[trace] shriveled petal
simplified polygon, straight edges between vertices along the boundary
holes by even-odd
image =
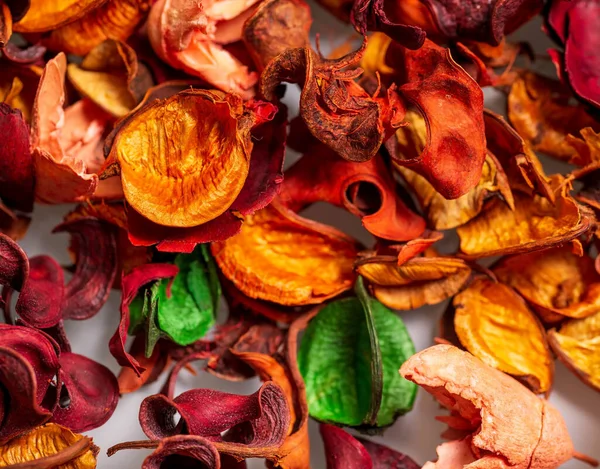
[[[74,21],[104,4],[108,0],[60,0],[48,2],[44,0],[30,0],[30,5],[28,11],[20,20],[15,23],[14,30],[21,33],[28,33],[49,31],[55,29],[60,26]]]
[[[142,465],[142,469],[178,469],[184,464],[188,467],[195,467],[189,465],[193,460],[197,465],[198,469],[221,469],[219,453],[209,440],[195,435],[178,435],[171,437],[162,439],[156,449],[144,461]]]

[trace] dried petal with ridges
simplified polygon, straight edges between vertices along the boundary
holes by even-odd
[[[486,278],[477,278],[463,291],[453,298],[454,330],[460,342],[468,351],[488,365],[509,374],[525,384],[536,394],[549,392],[552,385],[554,365],[547,341],[545,331],[535,316],[528,308],[524,300],[509,287]]]
[[[196,467],[204,469],[221,469],[219,453],[213,445],[210,440],[194,435],[177,435],[170,437],[161,439],[159,444],[155,450],[144,461],[142,465],[142,469],[174,469],[181,468],[183,464],[187,467]]]
[[[30,0],[30,5],[26,14],[18,21],[14,24],[14,31],[22,33],[29,33],[49,31],[55,29],[60,26],[74,21],[103,4],[108,0],[58,0],[54,1],[38,0]]]
[[[0,448],[0,466],[36,468],[96,469],[96,459],[99,449],[93,443],[91,438],[71,432],[69,429],[53,423],[49,423],[35,429],[30,432],[16,438]]]
[[[582,318],[596,313],[600,308],[600,274],[596,272],[593,259],[586,254],[579,256],[573,253],[569,245],[546,250],[521,254],[503,259],[494,269],[494,272],[502,282],[513,287],[526,300],[545,322],[550,323],[560,321],[566,317],[575,318]]]
[[[300,217],[284,207],[276,200],[270,205],[252,215],[246,217],[240,233],[228,240],[212,243],[211,250],[219,267],[226,278],[230,280],[247,296],[286,305],[318,304],[351,288],[354,280],[352,265],[357,251],[356,242],[334,228]]]
[[[509,376],[488,366],[470,354],[450,345],[436,345],[418,353],[405,362],[400,371],[403,376],[421,386],[436,398],[442,405],[455,413],[470,434],[463,442],[468,456],[465,467],[478,468],[548,469],[557,467],[573,457],[574,449],[562,416],[550,403],[537,397],[525,387]],[[437,464],[431,462],[425,466],[429,469],[444,469],[449,466],[440,459]]]
[[[600,312],[582,319],[576,319],[565,322],[558,330],[554,329],[549,331],[548,336],[549,343],[560,360],[586,384],[600,392]]]

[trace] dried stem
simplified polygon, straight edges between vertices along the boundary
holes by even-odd
[[[593,467],[598,467],[599,465],[599,461],[585,454],[574,451],[573,456],[573,458],[581,461]]]

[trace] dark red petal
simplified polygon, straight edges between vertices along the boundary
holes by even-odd
[[[34,327],[41,328],[46,328],[54,326],[61,320],[64,297],[64,279],[62,267],[52,257],[41,255],[29,259],[29,274],[18,298],[16,305],[16,313],[27,323]]]
[[[20,248],[18,244],[9,237],[0,232],[0,284],[7,286],[15,290],[21,290],[29,274],[29,263],[25,252]]]
[[[422,466],[418,464],[408,456],[404,454],[387,447],[362,438],[356,439],[363,445],[370,455],[373,462],[373,469],[420,469]]]
[[[109,297],[110,291],[117,273],[117,261],[116,228],[95,218],[80,218],[63,223],[55,228],[52,232],[68,232],[71,236],[71,245],[76,253],[76,269],[66,288],[63,318],[80,320],[87,319],[98,313]]]
[[[221,467],[219,454],[211,442],[199,436],[187,435],[179,435],[167,438],[161,440],[157,448],[143,462],[142,469],[220,469]]]
[[[26,212],[33,211],[34,193],[34,174],[33,161],[30,150],[29,139],[29,130],[20,110],[14,109],[4,103],[0,103],[0,198],[7,206]]]
[[[320,424],[320,431],[325,447],[327,469],[373,469],[373,463],[371,457],[362,444],[351,435],[340,428],[327,424]]]
[[[137,294],[140,288],[146,284],[159,279],[175,277],[179,269],[173,264],[157,264],[147,264],[140,266],[134,268],[131,273],[122,278],[122,294],[120,311],[121,317],[119,325],[109,342],[109,348],[111,353],[120,365],[132,368],[139,376],[144,369],[139,364],[125,349],[125,342],[130,321],[129,312],[129,306]]]
[[[53,421],[69,428],[75,432],[84,432],[98,427],[105,423],[112,415],[117,405],[119,397],[119,392],[117,379],[111,371],[103,365],[81,355],[70,353],[62,353],[60,357],[62,388],[61,398],[68,397],[68,402],[63,406],[62,402],[54,412]]]

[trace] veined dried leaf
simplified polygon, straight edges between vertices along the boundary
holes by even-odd
[[[526,253],[504,259],[493,271],[500,280],[516,289],[531,305],[535,309],[545,322],[554,322],[564,319],[564,317],[581,318],[592,315],[600,309],[600,274],[596,272],[593,259],[586,255],[580,256],[575,255],[569,245],[543,251]]]
[[[298,216],[275,200],[268,207],[246,217],[240,233],[228,240],[212,243],[211,249],[217,263],[226,278],[231,281],[247,296],[286,305],[318,304],[351,288],[354,281],[353,262],[359,247],[353,239],[331,227]]]
[[[422,176],[408,168],[399,165],[395,162],[395,168],[412,188],[416,194],[422,206],[427,213],[427,217],[433,229],[438,230],[452,229],[462,225],[474,218],[481,212],[485,200],[491,196],[496,195],[501,196],[510,208],[514,208],[514,199],[506,175],[497,160],[489,153],[484,163],[480,181],[474,188],[459,198],[448,200],[438,193],[430,183]]]
[[[550,345],[561,361],[585,383],[600,392],[600,311],[592,315],[585,318],[567,321],[558,330],[554,329],[549,331],[548,338]]]
[[[460,240],[460,248],[463,253],[474,258],[517,253],[549,248],[570,241],[589,229],[591,220],[590,215],[584,207],[578,205],[573,198],[569,196],[566,188],[562,186],[554,205],[550,200],[538,195],[531,197],[521,194],[515,194],[515,209],[511,210],[506,204],[496,198],[487,202],[479,216],[457,229]],[[555,175],[550,182],[552,187],[559,187],[562,181],[561,176]]]
[[[454,330],[460,342],[468,351],[488,365],[509,374],[525,384],[536,394],[549,392],[552,385],[554,362],[547,343],[545,331],[535,316],[528,308],[524,300],[509,287],[486,278],[478,278],[453,299],[453,310],[449,310],[454,316]]]
[[[238,97],[217,91],[191,90],[181,92],[164,100],[157,100],[129,115],[118,129],[105,165],[104,175],[111,175],[115,171],[120,172],[126,201],[139,213],[151,221],[161,225],[184,228],[197,226],[215,219],[231,206],[244,186],[250,167],[250,157],[253,146],[250,135],[251,128],[263,119],[268,120],[248,106],[244,106]]]
[[[571,93],[559,82],[531,72],[522,72],[518,79],[513,83],[508,98],[508,116],[511,123],[523,138],[531,145],[533,149],[562,160],[569,161],[573,154],[573,149],[565,137],[570,134],[577,135],[582,128],[591,127],[600,131],[600,126],[593,117],[587,114],[583,105],[570,103]]]
[[[359,260],[356,264],[357,272],[370,282],[375,297],[384,304],[392,309],[408,310],[417,308],[427,304],[436,304],[454,295],[465,285],[471,274],[471,268],[461,259],[449,257],[415,257],[398,266],[397,257],[387,256],[375,256]]]
[[[548,401],[540,399],[511,377],[485,364],[477,358],[450,345],[436,345],[414,355],[402,366],[400,372],[405,378],[415,382],[429,392],[445,407],[452,411],[452,415],[445,420],[450,427],[461,431],[462,436],[467,432],[468,437],[449,443],[459,446],[458,451],[445,453],[445,457],[462,456],[462,462],[448,461],[441,453],[437,463],[426,463],[426,469],[441,469],[465,467],[482,468],[546,469],[556,468],[574,456],[574,449],[562,416]]]
[[[104,4],[108,0],[57,0],[53,1],[41,0],[29,0],[30,5],[26,15],[14,24],[14,31],[22,33],[29,33],[49,31],[63,25],[74,21]]]
[[[106,40],[90,51],[79,65],[73,63],[68,65],[67,74],[70,81],[81,94],[91,99],[99,106],[116,117],[122,117],[131,111],[141,99],[145,93],[152,85],[152,79],[149,72],[144,65],[138,62],[135,51],[125,43],[113,40]]]
[[[69,429],[57,424],[49,423],[33,430],[8,442],[0,448],[0,467],[9,466],[44,468],[77,469],[96,469],[96,459],[99,449],[93,443],[91,438],[71,432]]]
[[[68,54],[83,55],[89,53],[92,49],[108,39],[123,41],[127,40],[135,31],[138,26],[146,17],[152,2],[148,0],[104,0],[99,7],[89,12],[75,21],[52,31],[42,42],[44,46],[51,50],[64,52]]]

